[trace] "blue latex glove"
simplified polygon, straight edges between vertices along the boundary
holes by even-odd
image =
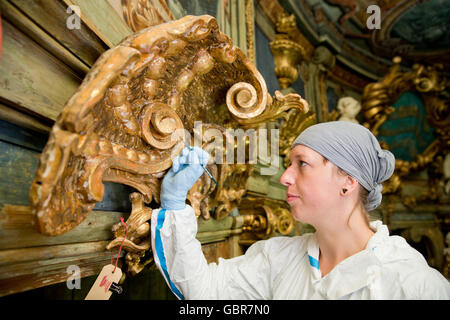
[[[186,198],[188,192],[203,173],[204,169],[201,165],[206,166],[210,157],[208,153],[200,148],[196,147],[185,147],[182,151],[180,156],[176,157],[170,170],[166,173],[161,186],[160,201],[161,199],[161,208],[169,210],[180,210],[185,208],[186,204]]]

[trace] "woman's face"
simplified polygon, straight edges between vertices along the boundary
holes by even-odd
[[[337,174],[337,167],[329,161],[324,162],[324,158],[320,154],[306,146],[301,145],[297,145],[290,151],[290,165],[280,178],[280,182],[287,187],[287,201],[291,208],[291,213],[296,220],[316,226],[321,224],[325,221],[330,224],[338,217],[336,208],[339,206],[340,190],[339,183],[343,177]]]

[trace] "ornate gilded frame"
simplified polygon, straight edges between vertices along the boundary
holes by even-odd
[[[448,110],[449,99],[444,96],[446,90],[448,90],[448,80],[439,73],[442,66],[438,65],[425,67],[416,63],[410,71],[403,71],[400,65],[401,61],[400,57],[393,58],[394,63],[389,72],[381,81],[367,85],[364,89],[362,100],[362,113],[365,122],[362,124],[370,129],[376,137],[380,126],[388,120],[389,116],[394,110],[392,105],[401,94],[407,91],[411,91],[417,93],[423,100],[426,107],[427,119],[432,126],[436,129],[436,139],[427,148],[422,154],[418,155],[414,161],[408,161],[396,159],[396,169],[394,175],[386,184],[384,192],[388,193],[397,191],[400,186],[400,178],[406,176],[411,173],[422,169],[449,151],[450,142],[450,118]],[[384,143],[383,147],[389,149],[388,145]]]

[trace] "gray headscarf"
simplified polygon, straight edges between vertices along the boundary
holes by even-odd
[[[395,164],[395,157],[390,151],[382,149],[379,143],[375,137],[368,129],[361,125],[345,121],[333,121],[321,123],[311,126],[306,129],[297,137],[292,146],[291,149],[299,144],[307,146],[320,154],[354,178],[369,192],[367,210],[370,211],[378,207],[382,199],[382,183],[390,178],[394,172]]]

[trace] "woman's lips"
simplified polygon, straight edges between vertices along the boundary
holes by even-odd
[[[285,200],[289,203],[294,201],[300,197],[291,194],[287,194],[287,199]]]

